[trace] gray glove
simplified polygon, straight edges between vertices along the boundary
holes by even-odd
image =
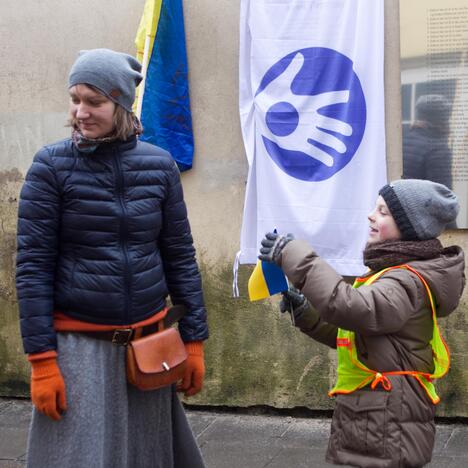
[[[278,233],[274,233],[268,232],[265,236],[261,242],[262,246],[260,249],[260,254],[258,257],[260,260],[272,263],[280,264],[281,253],[283,249],[287,243],[294,239],[293,235],[289,233],[285,236],[279,235]]]
[[[289,312],[293,321],[299,320],[312,310],[311,309],[310,305],[304,295],[294,288],[290,288],[287,292],[282,293],[283,297],[280,303],[280,310],[282,313]]]

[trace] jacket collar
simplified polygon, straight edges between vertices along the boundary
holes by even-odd
[[[99,145],[98,149],[102,148],[103,149],[115,150],[120,151],[125,151],[133,149],[137,144],[137,139],[136,135],[133,135],[124,141],[120,140],[116,140],[116,141]]]

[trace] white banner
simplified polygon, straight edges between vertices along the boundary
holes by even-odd
[[[279,233],[293,233],[295,237],[308,240],[318,253],[343,275],[363,274],[362,253],[368,234],[367,215],[374,206],[378,189],[386,183],[383,56],[384,26],[384,0],[241,0],[240,82],[240,116],[249,169],[241,237],[240,263],[255,263],[261,239],[265,233],[276,228]]]

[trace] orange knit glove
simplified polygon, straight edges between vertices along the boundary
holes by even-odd
[[[66,405],[65,384],[55,357],[36,360],[31,361],[32,370],[31,381],[31,399],[37,410],[43,413],[54,420],[60,420],[62,412],[66,410]]]
[[[177,387],[177,391],[183,392],[186,397],[195,395],[201,391],[205,372],[203,341],[196,341],[185,343],[185,347],[188,355],[185,373],[182,382]]]

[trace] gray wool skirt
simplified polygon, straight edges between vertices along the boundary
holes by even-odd
[[[27,466],[33,468],[201,468],[205,467],[201,454],[189,425],[183,408],[172,385],[155,391],[143,392],[127,384],[125,368],[125,348],[77,333],[58,333],[58,363],[64,378],[68,408],[60,421],[54,421],[33,409],[28,445]]]

